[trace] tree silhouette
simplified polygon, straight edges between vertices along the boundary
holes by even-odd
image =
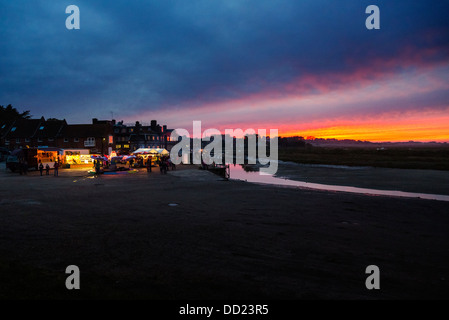
[[[13,121],[19,119],[28,119],[31,117],[30,112],[29,110],[25,111],[21,113],[15,108],[10,104],[8,106],[4,107],[5,106],[0,106],[0,122],[8,122]]]

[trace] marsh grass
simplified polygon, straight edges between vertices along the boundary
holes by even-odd
[[[390,168],[417,169],[449,170],[449,147],[433,148],[428,147],[414,148],[398,147],[381,150],[374,148],[349,147],[345,148],[317,147],[279,147],[279,159],[285,161],[290,161],[299,163],[356,166],[366,166]]]

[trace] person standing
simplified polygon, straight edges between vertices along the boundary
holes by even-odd
[[[54,176],[57,177],[58,175],[59,164],[57,160],[56,160],[54,164]]]
[[[160,165],[161,167],[161,174],[167,174],[167,163],[165,159],[163,158],[162,157]]]
[[[43,171],[44,167],[40,159],[39,161],[39,167],[38,167],[40,172],[40,176],[43,176]]]
[[[97,160],[95,163],[95,171],[98,176],[100,173],[100,160]]]
[[[48,176],[49,175],[50,167],[48,163],[47,163],[45,168],[46,170],[46,175]]]

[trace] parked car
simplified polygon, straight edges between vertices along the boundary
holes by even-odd
[[[26,161],[28,164],[28,169],[33,169],[38,170],[37,155],[37,149],[28,148],[30,149],[17,149],[11,152],[11,153],[6,159],[6,168],[14,172],[19,170],[19,165]]]
[[[19,159],[17,156],[11,156],[11,155],[6,158],[6,168],[12,171],[13,172],[18,171],[19,169],[20,164]]]

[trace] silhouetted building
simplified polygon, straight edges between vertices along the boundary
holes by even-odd
[[[121,122],[116,123],[114,126],[114,134],[116,143],[115,147],[118,153],[127,153],[132,152],[140,148],[163,148],[170,150],[173,145],[178,142],[171,141],[170,136],[173,129],[167,129],[167,125],[160,126],[156,120],[152,120],[149,126],[142,125],[138,120],[134,125],[126,125]]]
[[[120,153],[126,153],[131,152],[139,148],[164,148],[168,150],[177,142],[170,139],[172,129],[167,129],[166,125],[160,126],[156,120],[152,120],[150,126],[144,126],[137,121],[134,125],[124,125],[123,121],[118,123],[114,120],[99,120],[95,118],[92,119],[92,124],[67,124],[66,120],[50,119],[46,121],[43,117],[39,119],[20,119],[10,122],[0,123],[0,145],[12,150],[19,148],[54,147],[65,149],[88,149],[90,153],[110,154],[114,150]]]
[[[93,124],[81,124],[67,125],[64,129],[58,142],[58,146],[63,149],[89,149],[90,153],[97,154],[109,154],[114,148],[114,139],[112,123],[94,121],[97,119],[93,119]]]
[[[17,119],[8,126],[8,130],[2,132],[1,143],[6,147],[11,150],[19,148],[27,148],[43,146],[49,146],[53,147],[57,145],[57,140],[60,136],[63,129],[67,124],[65,120],[45,120],[44,117],[38,119]]]

